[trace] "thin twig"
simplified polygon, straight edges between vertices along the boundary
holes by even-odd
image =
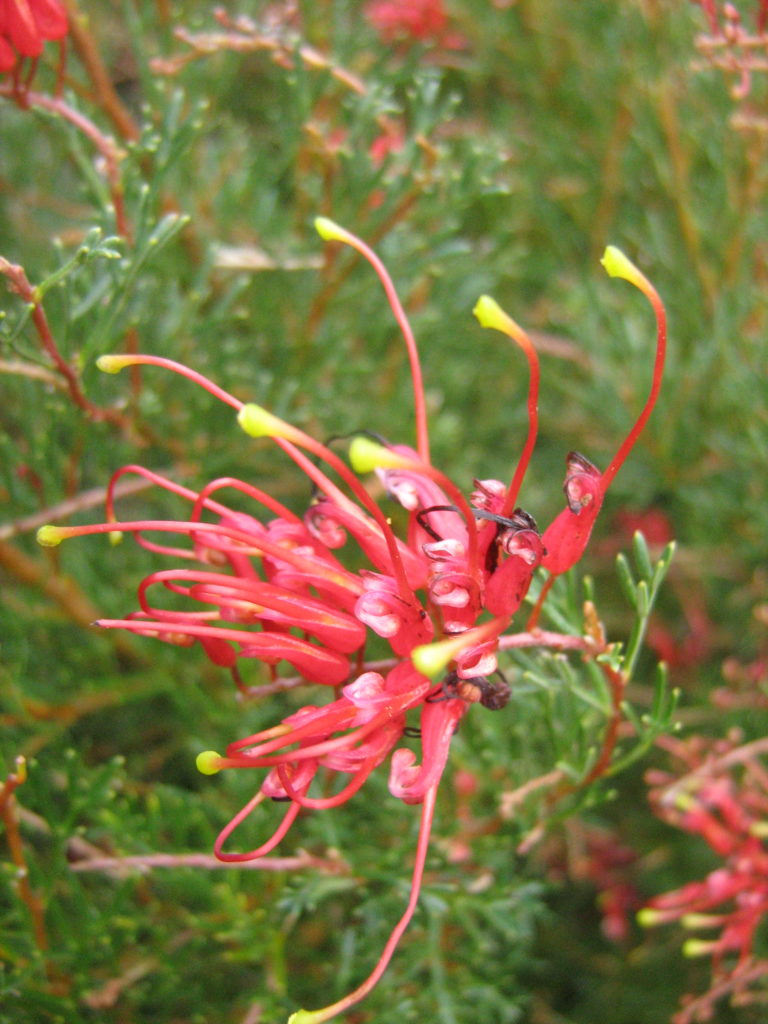
[[[133,871],[143,873],[159,868],[192,868],[210,870],[239,870],[292,871],[309,869],[327,874],[340,875],[349,874],[349,866],[340,859],[316,857],[304,851],[292,857],[261,857],[249,861],[234,863],[220,861],[215,856],[201,853],[161,853],[115,857],[95,857],[76,861],[70,864],[70,869],[75,872],[97,871],[121,877]]]
[[[69,19],[69,31],[74,48],[94,86],[94,101],[99,103],[121,137],[128,141],[136,141],[139,137],[140,133],[135,121],[115,91],[112,81],[101,58],[99,49],[92,35],[86,28],[87,18],[81,12],[75,0],[64,0]]]
[[[8,279],[11,290],[30,306],[32,320],[43,348],[50,358],[59,374],[64,378],[71,399],[83,412],[96,422],[107,421],[127,431],[131,426],[131,421],[118,410],[97,406],[85,396],[78,376],[72,367],[64,358],[58,348],[37,291],[30,283],[23,267],[0,257],[0,274]]]
[[[44,525],[66,519],[81,511],[103,505],[107,495],[107,487],[98,487],[81,492],[73,497],[50,506],[36,513],[0,525],[0,541],[8,540],[15,536],[33,531]],[[146,490],[152,486],[152,482],[140,477],[136,477],[118,481],[111,491],[115,498],[122,498]],[[166,475],[167,471],[161,470],[160,472]]]

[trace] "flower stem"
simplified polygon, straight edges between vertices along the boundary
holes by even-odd
[[[300,1010],[290,1016],[288,1024],[321,1024],[332,1019],[364,999],[374,988],[386,969],[397,946],[415,911],[421,887],[435,807],[437,784],[427,790],[422,807],[422,814],[413,873],[410,898],[404,913],[393,930],[373,971],[361,985],[337,1002],[315,1011]]]

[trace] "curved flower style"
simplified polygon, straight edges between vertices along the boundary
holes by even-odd
[[[38,58],[42,53],[44,42],[64,39],[68,31],[67,16],[61,0],[3,0],[0,4],[0,73],[14,71],[20,58]]]
[[[410,900],[371,976],[344,999],[321,1010],[294,1013],[291,1024],[319,1024],[360,1001],[378,981],[414,911],[423,872],[436,795],[453,734],[472,703],[494,710],[506,705],[510,688],[496,677],[498,647],[541,564],[557,575],[580,557],[606,489],[650,413],[660,383],[666,332],[663,307],[653,287],[619,250],[608,248],[604,261],[609,274],[630,280],[649,298],[657,314],[657,352],[652,392],[643,413],[606,473],[578,468],[590,479],[568,484],[569,507],[541,537],[533,518],[516,504],[536,440],[539,363],[528,335],[486,295],[474,308],[481,325],[506,333],[524,352],[530,369],[528,434],[511,481],[479,480],[469,498],[431,462],[422,376],[415,339],[388,273],[376,255],[360,239],[323,217],[315,223],[323,239],[350,244],[370,262],[382,283],[406,343],[414,389],[416,448],[355,437],[349,448],[350,465],[324,445],[258,406],[246,404],[189,368],[162,357],[146,355],[103,356],[97,364],[108,373],[139,364],[166,367],[195,382],[236,411],[239,424],[249,436],[271,438],[311,482],[317,496],[302,519],[257,487],[232,478],[216,479],[197,493],[138,465],[118,470],[109,486],[106,523],[77,527],[43,527],[37,538],[46,546],[80,534],[131,532],[144,548],[176,558],[179,567],[154,571],[138,586],[139,609],[122,619],[103,619],[99,624],[182,645],[200,644],[213,663],[228,668],[242,691],[241,664],[251,658],[266,664],[276,680],[279,663],[287,663],[306,681],[342,689],[329,703],[307,705],[276,726],[228,744],[224,754],[206,750],[196,762],[203,774],[232,769],[263,769],[267,772],[256,795],[223,830],[214,845],[218,858],[235,863],[265,855],[281,841],[302,808],[323,810],[346,802],[389,757],[389,792],[407,804],[422,804],[422,816]],[[126,473],[138,474],[189,503],[186,519],[118,522],[114,508],[114,485]],[[270,838],[247,853],[224,850],[231,835],[266,800],[287,802],[282,822]],[[408,512],[408,527],[402,538],[355,474],[376,473],[390,498]],[[369,630],[388,643],[393,657],[384,663],[365,663]],[[266,520],[232,509],[222,498],[230,490],[262,507]],[[352,540],[370,567],[352,572],[337,555]],[[331,796],[313,796],[312,781],[328,774],[341,776]],[[185,600],[187,610],[170,609],[161,602],[163,592]],[[401,742],[407,737],[420,737],[421,757]],[[186,539],[186,546],[170,545],[157,538],[169,535]]]

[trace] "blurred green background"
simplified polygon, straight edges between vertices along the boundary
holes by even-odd
[[[318,870],[220,870],[190,867],[84,870],[95,856],[210,852],[216,834],[257,787],[253,777],[203,778],[193,767],[196,754],[266,727],[315,697],[306,689],[243,705],[226,674],[193,651],[89,628],[96,616],[120,617],[133,608],[135,587],[157,561],[130,543],[112,549],[105,538],[71,541],[52,552],[37,548],[33,531],[65,500],[60,522],[100,521],[103,509],[83,497],[123,464],[138,462],[196,488],[218,475],[242,476],[302,512],[312,495],[277,450],[244,437],[227,408],[190,383],[156,369],[105,377],[93,365],[98,354],[135,348],[186,362],[244,400],[255,400],[321,439],[365,428],[413,444],[412,400],[405,351],[374,273],[353,253],[323,244],[311,226],[317,213],[330,216],[374,245],[391,270],[419,341],[426,380],[434,461],[467,490],[473,477],[510,478],[526,433],[527,368],[518,350],[476,324],[471,308],[488,291],[531,333],[542,357],[541,434],[520,501],[544,526],[560,510],[565,453],[575,448],[605,467],[643,403],[650,383],[654,322],[642,295],[605,275],[598,260],[608,242],[621,246],[657,286],[670,312],[670,355],[662,397],[640,443],[615,481],[580,572],[594,576],[597,607],[612,637],[623,638],[631,620],[612,567],[636,525],[678,538],[679,551],[651,635],[683,697],[678,718],[685,732],[764,734],[766,585],[766,150],[764,81],[755,73],[746,100],[731,94],[735,79],[702,62],[694,42],[706,25],[698,4],[634,0],[449,0],[447,30],[439,38],[383,40],[362,3],[325,0],[227,5],[224,23],[202,2],[88,0],[67,5],[78,30],[68,57],[64,96],[118,146],[119,184],[109,187],[102,153],[70,120],[0,94],[0,256],[23,267],[32,286],[51,280],[43,304],[56,343],[91,403],[120,413],[104,420],[79,408],[42,347],[23,300],[3,285],[0,327],[0,764],[7,775],[22,754],[30,775],[15,797],[29,885],[42,906],[45,934],[36,933],[9,848],[0,863],[0,1022],[86,1021],[269,1024],[342,995],[368,973],[405,901],[417,820],[388,795],[384,772],[368,781],[369,798],[300,819],[280,853],[321,857]],[[476,715],[458,737],[440,804],[422,907],[378,989],[349,1021],[529,1021],[533,1024],[647,1024],[668,1019],[683,993],[707,989],[709,965],[682,959],[679,928],[642,933],[632,915],[647,897],[700,876],[716,864],[700,840],[675,833],[652,816],[642,767],[666,761],[663,751],[594,792],[571,820],[557,820],[527,856],[516,846],[549,811],[542,797],[503,814],[503,794],[553,768],[578,727],[579,703],[526,681],[521,660],[516,697],[501,715]],[[601,932],[599,859],[587,870],[594,835],[633,852],[618,874],[627,888],[626,935],[614,942]],[[124,517],[174,516],[174,499],[149,489],[120,500]],[[49,96],[55,88],[57,49],[49,44],[34,87]],[[653,683],[653,649],[635,683],[641,707]],[[719,1021],[760,1021],[759,1006],[720,1010]],[[270,833],[266,811],[250,834]]]

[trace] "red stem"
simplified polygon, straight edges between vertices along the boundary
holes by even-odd
[[[423,379],[417,345],[409,322],[388,271],[378,256],[366,243],[344,228],[344,240],[368,260],[376,272],[383,286],[392,311],[405,339],[410,364],[413,388],[416,423],[417,450],[422,461],[429,465],[430,461],[428,428]]]
[[[530,377],[527,402],[528,416],[528,430],[526,441],[505,499],[501,512],[502,516],[508,517],[514,510],[522,483],[530,461],[536,442],[538,426],[538,403],[540,380],[540,366],[537,354],[527,334],[522,330],[513,339],[523,350],[529,363]]]
[[[435,808],[437,784],[427,790],[422,806],[422,814],[412,879],[410,898],[403,914],[393,930],[373,971],[363,983],[339,1001],[317,1011],[305,1011],[312,1024],[321,1024],[332,1019],[361,1001],[373,990],[385,971],[403,934],[411,921],[417,905],[423,878]]]
[[[644,286],[642,290],[652,305],[656,317],[657,329],[657,342],[651,389],[647,400],[638,418],[611,462],[602,475],[601,484],[604,494],[637,440],[651,414],[659,393],[663,374],[666,351],[667,325],[665,308],[656,290],[644,276],[640,275]]]

